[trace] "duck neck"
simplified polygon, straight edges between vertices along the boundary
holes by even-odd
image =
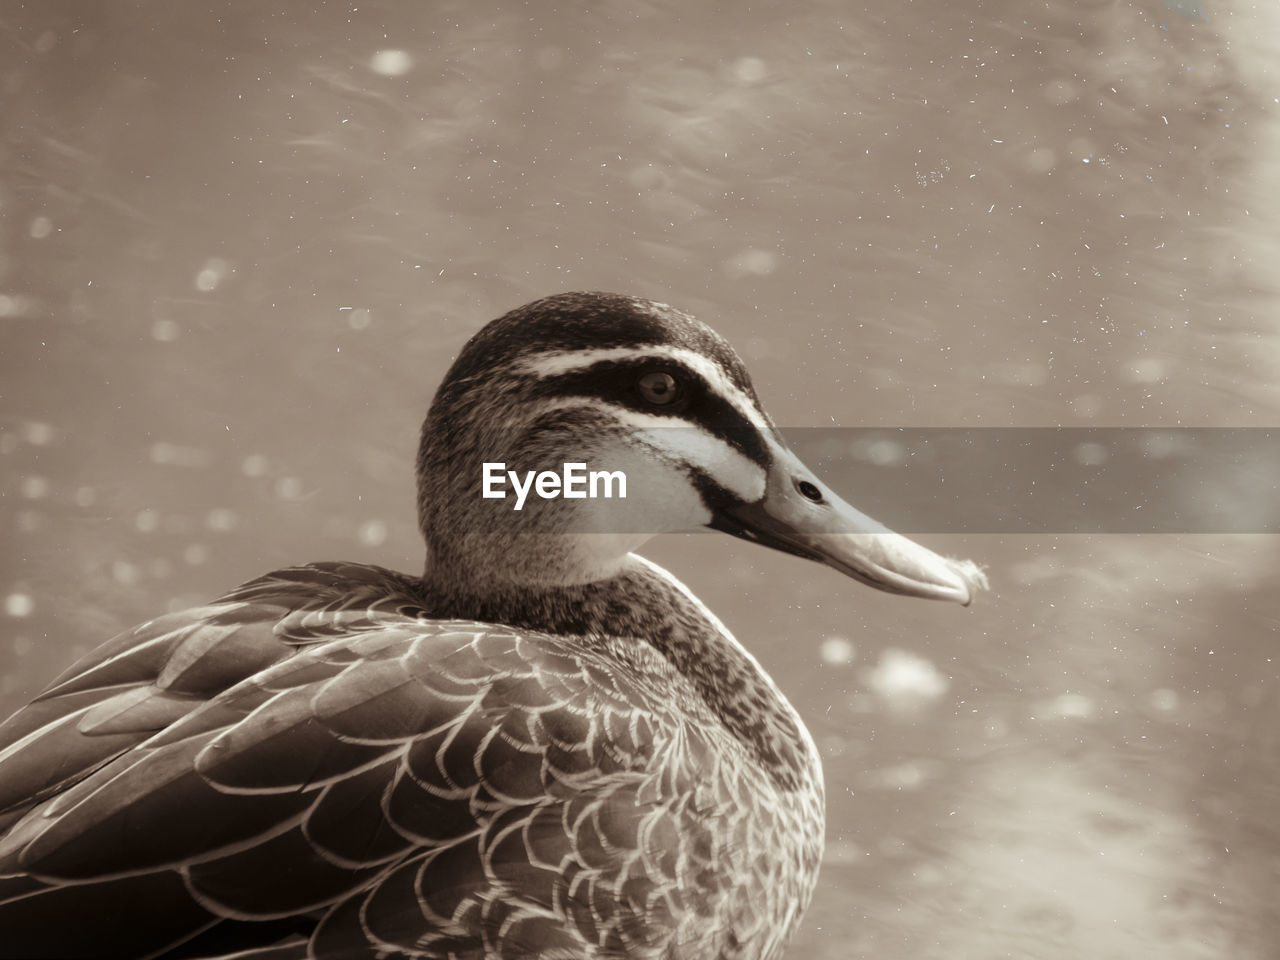
[[[582,636],[587,643],[607,637],[650,644],[692,686],[706,706],[750,752],[781,788],[792,789],[811,780],[817,770],[816,751],[796,712],[756,660],[736,640],[724,625],[670,573],[638,556],[630,555],[615,574],[603,580],[570,585],[514,584],[463,582],[440,565],[428,568],[425,583],[429,612],[434,616],[485,621],[556,634]]]

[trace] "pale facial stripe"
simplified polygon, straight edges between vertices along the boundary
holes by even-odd
[[[586,409],[598,414],[605,411],[625,428],[626,435],[677,466],[698,468],[723,489],[744,503],[756,502],[764,496],[766,481],[765,469],[731,445],[696,423],[672,417],[649,414],[586,397],[553,398],[524,407],[526,421],[533,421],[546,414],[562,410]]]
[[[701,376],[711,389],[727,401],[764,437],[772,436],[772,432],[763,414],[750,397],[736,386],[721,367],[700,353],[682,348],[663,345],[620,347],[548,352],[522,358],[514,367],[516,372],[530,374],[541,378],[552,377],[587,369],[600,362],[626,360],[640,360],[667,361],[684,366]]]

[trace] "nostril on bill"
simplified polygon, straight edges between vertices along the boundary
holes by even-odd
[[[823,497],[822,493],[818,487],[810,481],[797,479],[794,482],[796,488],[804,497],[812,502],[817,503],[823,502]]]

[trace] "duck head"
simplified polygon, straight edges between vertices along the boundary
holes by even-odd
[[[424,422],[418,462],[420,523],[428,546],[428,578],[466,581],[471,589],[583,583],[609,578],[626,563],[629,552],[657,533],[707,527],[818,562],[878,589],[911,596],[969,603],[986,579],[973,563],[946,558],[887,529],[842,500],[792,453],[760,404],[744,365],[724,339],[688,314],[654,301],[603,293],[568,293],[537,300],[494,320],[468,342],[446,376]]]

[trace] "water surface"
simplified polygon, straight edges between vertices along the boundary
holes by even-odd
[[[246,3],[48,2],[0,5],[0,543],[0,709],[21,705],[77,653],[154,614],[207,600],[249,576],[290,562],[340,558],[419,568],[410,467],[419,419],[443,371],[471,331],[509,307],[561,289],[606,289],[653,297],[694,311],[738,346],[775,421],[787,427],[1274,427],[1280,424],[1280,228],[1280,17],[1274,5],[1177,1],[752,6],[594,2],[553,10],[507,2],[329,4],[317,10]],[[968,611],[879,595],[812,565],[710,535],[665,537],[649,549],[722,615],[799,706],[825,754],[829,812],[827,859],[814,905],[790,955],[819,958],[1268,958],[1280,936],[1274,906],[1280,863],[1275,581],[1280,555],[1274,536],[1023,532],[960,534],[923,530],[924,543],[986,564],[994,591]],[[1274,502],[1269,476],[1223,493],[1232,503]],[[871,503],[845,491],[868,514],[910,512],[882,482]],[[993,473],[978,461],[953,481],[979,493]]]

